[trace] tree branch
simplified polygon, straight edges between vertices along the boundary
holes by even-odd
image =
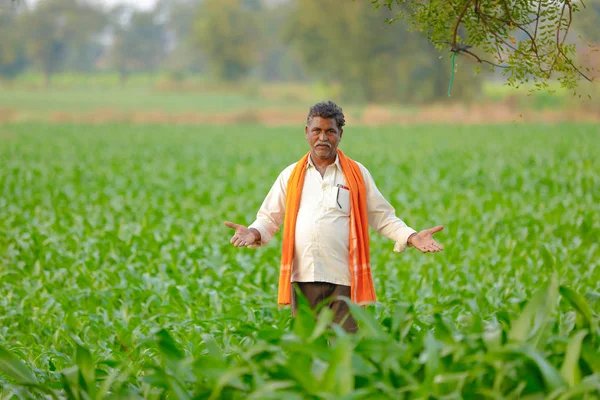
[[[458,49],[460,50],[456,53],[465,53],[473,57],[477,62],[482,63],[486,63],[493,66],[500,68],[508,68],[508,66],[500,65],[494,63],[486,60],[482,59],[475,54],[468,50],[464,49]]]
[[[548,71],[548,78],[550,77],[556,65],[561,54],[561,50],[560,48],[566,38],[568,31],[565,33],[562,44],[561,42],[560,44],[560,31],[564,15],[565,9],[567,5],[566,1],[562,7],[560,17],[558,21],[558,24],[556,28],[556,46],[558,53],[554,59],[554,60]]]
[[[458,34],[458,30],[464,16],[469,6],[472,2],[474,0],[467,0],[455,24],[453,33],[452,44],[452,50],[455,51],[456,49],[456,43]]]
[[[538,3],[538,7],[536,19],[536,23],[534,33],[534,41],[536,40],[537,36],[538,28],[540,19],[541,11],[541,7],[542,3],[540,0]]]
[[[541,1],[538,2],[538,8],[535,19],[525,24],[521,24],[515,21],[506,0],[501,0],[502,4],[509,20],[492,15],[489,15],[481,11],[476,1],[475,13],[480,16],[483,24],[490,33],[502,44],[506,46],[514,52],[526,57],[537,58],[539,70],[550,76],[560,56],[562,56],[571,67],[584,78],[591,82],[593,81],[578,68],[574,64],[566,55],[562,49],[572,23],[572,5],[567,1],[564,2],[556,31],[557,55],[552,65],[549,70],[544,70],[541,64],[541,58],[552,53],[550,52],[540,56],[536,42],[541,12]],[[493,19],[502,23],[510,27],[516,27],[527,35],[531,42],[531,54],[527,54],[510,44],[503,38],[498,33],[491,25],[489,19]],[[502,68],[507,68],[507,66],[498,65],[494,63],[482,59],[473,53],[464,49],[457,48],[454,40],[452,50],[468,54],[474,58],[480,63],[487,63],[494,66]],[[561,42],[560,37],[560,33],[566,7],[568,7],[569,13],[569,20]],[[533,35],[523,27],[535,21],[536,23]],[[499,59],[503,60],[498,49]],[[455,27],[455,33],[456,35],[458,23]],[[461,20],[465,13],[464,12],[460,16]]]
[[[504,62],[501,52],[501,50],[499,44],[496,43],[496,49],[498,57],[498,59],[500,62]]]
[[[561,45],[557,47],[559,52],[564,58],[571,66],[573,68],[583,77],[590,82],[594,81],[591,79],[582,72],[573,63],[566,55],[562,49],[563,46],[572,23],[572,7],[570,3],[566,2],[563,6],[563,13],[565,5],[567,5],[569,10],[569,19],[567,27],[565,29],[565,33]],[[561,19],[559,22],[559,28],[562,21],[562,12],[561,14]],[[558,33],[557,36],[558,39]]]
[[[486,1],[480,0],[457,0],[450,2],[443,0],[436,2],[432,0],[425,1],[393,0],[402,7],[426,7],[430,9],[421,9],[416,26],[435,43],[446,43],[453,53],[466,55],[479,63],[485,63],[498,68],[507,68],[519,73],[517,79],[525,80],[524,76],[531,74],[540,79],[550,79],[554,70],[564,74],[568,80],[563,83],[567,86],[575,83],[575,78],[582,77],[588,81],[593,81],[569,58],[573,49],[570,45],[565,47],[566,39],[572,25],[572,16],[575,6],[571,2],[576,0],[561,0],[557,2],[542,0],[521,1],[503,0]],[[462,26],[468,33],[474,45],[483,45],[486,51],[490,51],[490,61],[482,59],[467,44],[469,37],[459,34]],[[445,12],[438,14],[434,13],[435,6],[443,7]],[[508,60],[517,64],[503,65]],[[586,8],[585,0],[580,0],[582,5]],[[443,33],[439,28],[442,24],[445,29]],[[449,29],[451,38],[447,38]],[[447,13],[456,17],[452,19]],[[518,36],[524,39],[518,41]]]
[[[497,41],[498,40],[515,52],[519,53],[525,56],[531,56],[529,55],[524,53],[512,45],[508,43],[501,37],[498,34],[489,24],[487,19],[487,15],[482,13],[481,15],[482,17],[482,21],[484,25],[492,35],[496,37]]]
[[[483,16],[495,19],[508,25],[512,25],[516,27],[523,32],[530,38],[531,42],[532,52],[539,58],[539,54],[535,38],[531,34],[528,30],[522,27],[530,23],[524,24],[519,24],[514,21],[511,16],[509,20],[506,20],[498,17],[482,13],[482,17]],[[536,29],[535,33],[537,33],[537,22],[536,25]]]
[[[506,0],[502,0],[502,2],[504,6],[505,10],[511,24],[515,24],[511,14],[507,3]]]

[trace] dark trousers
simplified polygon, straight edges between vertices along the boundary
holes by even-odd
[[[342,296],[350,298],[351,294],[351,290],[350,286],[339,285],[325,282],[294,282],[292,285],[299,288],[302,294],[306,297],[311,309],[315,309],[319,303],[328,298]],[[334,313],[333,323],[340,324],[348,332],[356,332],[358,327],[353,317],[349,312],[349,308],[347,303],[340,299],[335,299],[327,305]],[[297,306],[296,291],[292,289],[292,314],[296,316]]]

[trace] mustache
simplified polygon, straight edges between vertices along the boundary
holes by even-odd
[[[327,142],[318,142],[314,145],[316,146],[323,145],[330,147],[328,148],[331,148],[331,144]]]

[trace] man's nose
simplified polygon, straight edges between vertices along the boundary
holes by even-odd
[[[319,135],[319,139],[322,141],[326,141],[327,136],[326,133],[327,132],[321,132]]]

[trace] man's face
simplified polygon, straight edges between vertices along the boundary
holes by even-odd
[[[313,117],[309,124],[305,129],[306,138],[311,149],[311,155],[315,158],[323,160],[330,159],[335,159],[337,148],[343,133],[343,129],[338,128],[336,121],[334,118]]]

